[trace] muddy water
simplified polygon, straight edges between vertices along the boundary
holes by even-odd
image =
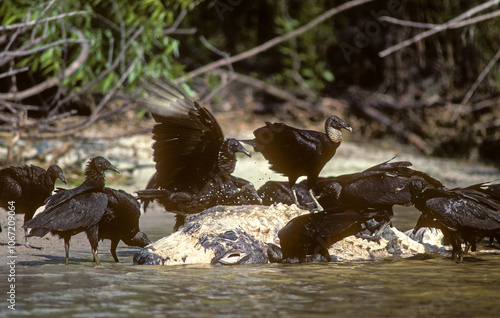
[[[16,311],[8,310],[6,298],[8,268],[2,253],[0,259],[0,316],[72,317],[328,317],[498,317],[500,310],[500,255],[483,252],[492,248],[479,246],[480,251],[465,257],[464,264],[458,264],[445,257],[437,255],[426,255],[408,259],[395,258],[376,262],[246,265],[225,267],[217,266],[176,266],[172,267],[134,266],[131,262],[136,249],[119,244],[118,255],[122,263],[114,263],[106,247],[100,246],[101,266],[94,266],[87,242],[85,238],[72,243],[70,266],[64,266],[64,252],[61,241],[57,242],[58,251],[48,255],[48,249],[28,251],[31,262],[20,258],[16,268]],[[414,168],[424,171],[438,178],[450,186],[471,184],[482,181],[496,180],[500,178],[498,170],[476,165],[472,166],[450,161],[400,155],[397,159],[414,161]],[[360,171],[390,158],[398,152],[386,151],[382,154],[364,149],[361,157],[353,144],[345,144],[336,157],[335,163],[326,167],[324,175],[335,175]],[[238,162],[236,175],[250,179],[257,187],[269,180],[280,180],[280,176],[272,174],[263,162],[255,162],[255,156]],[[172,220],[165,222],[163,216],[156,217],[146,214],[141,219],[141,228],[154,241],[168,234],[172,226]],[[419,212],[412,208],[398,208],[392,223],[401,231],[414,227]],[[130,191],[142,188],[152,173],[148,171],[143,177]],[[0,250],[4,251],[6,247],[2,240]]]
[[[135,266],[130,263],[136,248],[119,247],[118,254],[123,263],[116,264],[105,254],[101,259],[103,266],[93,266],[90,252],[72,254],[72,263],[65,267],[63,255],[36,262],[21,262],[17,267],[16,312],[9,311],[4,300],[0,312],[0,316],[75,317],[215,317],[321,317],[325,316],[348,317],[375,317],[472,316],[496,316],[500,309],[498,298],[500,291],[500,255],[483,252],[488,249],[482,245],[479,251],[465,258],[464,264],[458,264],[445,257],[428,255],[409,259],[391,259],[374,262],[319,263],[309,264],[284,264],[223,266]],[[401,229],[410,228],[417,216],[410,208],[396,211],[395,221]],[[151,235],[155,240],[163,234],[152,229]],[[0,277],[6,278],[6,269],[2,265]]]
[[[390,260],[378,262],[292,265],[266,265],[221,267],[199,266],[155,267],[107,264],[96,268],[90,263],[67,266],[55,264],[23,268],[19,274],[20,287],[17,294],[18,300],[15,316],[60,317],[127,317],[131,316],[170,317],[193,317],[234,316],[249,317],[294,316],[298,317],[331,316],[344,317],[439,316],[451,314],[467,317],[476,315],[485,317],[497,315],[499,308],[498,295],[500,291],[500,255],[483,255],[469,259],[463,264],[452,263],[448,259],[436,258],[421,260]]]

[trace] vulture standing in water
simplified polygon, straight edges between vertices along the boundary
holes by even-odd
[[[145,233],[140,231],[139,224],[139,219],[141,214],[140,209],[140,205],[136,198],[121,189],[114,189],[105,187],[104,192],[107,197],[107,204],[105,212],[99,222],[98,233],[98,240],[102,240],[107,239],[111,240],[110,252],[115,262],[119,262],[116,252],[116,249],[120,240],[129,246],[145,247],[151,242]],[[55,191],[59,193],[67,190],[59,188]]]
[[[295,185],[297,179],[301,176],[307,176],[307,187],[309,195],[316,205],[319,211],[323,211],[323,209],[316,199],[313,191],[319,174],[325,165],[334,155],[342,140],[342,134],[341,129],[345,129],[351,132],[352,128],[347,125],[343,120],[336,116],[330,116],[325,123],[325,133],[309,130],[304,130],[292,127],[282,123],[272,123],[266,122],[266,125],[255,130],[254,133],[255,139],[251,140],[242,141],[254,147],[254,151],[261,152],[271,165],[269,168],[288,177],[289,185],[294,197],[295,204],[299,206]]]
[[[177,212],[177,222],[173,229],[178,229],[184,222],[185,214],[200,212],[205,209],[218,204],[252,204],[261,202],[253,185],[246,180],[232,176],[236,163],[236,153],[240,152],[250,156],[249,152],[234,138],[225,139],[221,128],[214,117],[208,110],[192,100],[176,87],[172,83],[150,80],[145,87],[147,95],[139,102],[150,111],[157,124],[153,127],[153,158],[156,164],[156,172],[148,184],[147,189],[136,192],[142,201],[158,200],[169,212]]]
[[[66,184],[66,180],[61,169],[58,165],[52,165],[46,170],[40,167],[31,165],[21,167],[10,167],[0,170],[0,206],[6,209],[10,206],[8,202],[15,202],[15,213],[24,213],[24,223],[32,219],[37,209],[44,204],[46,199],[51,196],[55,183],[58,178]],[[27,236],[25,234],[25,246],[30,247]]]
[[[115,261],[119,262],[116,252],[117,246],[121,239],[125,244],[131,246],[144,247],[151,242],[145,233],[141,232],[139,227],[140,209],[140,205],[136,198],[122,190],[118,190],[105,187],[104,191],[107,197],[108,201],[106,209],[99,223],[98,236],[98,240],[110,239],[111,243],[110,251]]]
[[[50,197],[45,207],[44,211],[38,214],[31,220],[25,223],[24,227],[31,229],[29,236],[33,236],[42,237],[49,232],[64,239],[65,247],[66,264],[69,264],[69,251],[70,241],[72,236],[84,231],[86,232],[92,250],[94,262],[99,265],[98,254],[97,256],[99,223],[105,212],[108,205],[108,198],[104,191],[105,187],[105,178],[104,173],[108,170],[119,172],[107,159],[98,156],[90,159],[85,170],[85,180],[81,185],[75,188],[58,192]]]
[[[435,189],[426,189],[425,184],[420,180],[410,181],[408,187],[415,207],[422,212],[414,230],[414,234],[420,227],[432,227],[440,229],[443,232],[445,240],[450,241],[453,248],[452,259],[458,258],[458,262],[463,262],[463,252],[461,244],[463,242],[474,247],[477,237],[494,236],[500,234],[500,201],[493,195],[488,194],[487,191],[478,191],[482,184],[475,185],[465,188],[461,188],[449,189],[445,188]]]

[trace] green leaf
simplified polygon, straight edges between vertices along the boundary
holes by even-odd
[[[322,75],[325,80],[329,82],[333,82],[335,78],[332,72],[328,70],[324,70],[322,73]]]

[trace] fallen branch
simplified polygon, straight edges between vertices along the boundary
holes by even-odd
[[[234,72],[229,72],[219,69],[214,70],[215,74],[223,75],[231,77],[240,82],[258,89],[262,90],[271,95],[282,99],[289,102],[300,109],[305,110],[310,110],[310,103],[299,99],[292,94],[284,90],[263,81],[253,78],[252,77]]]
[[[404,129],[404,126],[394,122],[388,117],[383,114],[376,109],[370,106],[366,105],[358,104],[358,108],[366,115],[382,124],[404,139],[409,143],[413,145],[423,153],[427,154],[430,153],[430,149],[423,139],[422,139],[417,135]]]

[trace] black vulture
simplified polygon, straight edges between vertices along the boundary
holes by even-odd
[[[496,200],[500,200],[500,184],[492,184],[488,182],[484,183],[482,183],[470,186],[465,189],[471,189],[488,195],[492,197]],[[489,238],[490,245],[493,245],[495,237],[498,243],[500,243],[500,234],[497,234]],[[475,250],[475,246],[473,245],[472,244],[472,248],[473,252]]]
[[[427,189],[425,184],[420,180],[415,180],[410,182],[407,186],[412,196],[412,201],[415,207],[423,213],[415,226],[414,233],[423,226],[438,228],[443,232],[445,240],[451,243],[453,248],[452,259],[457,258],[459,262],[463,262],[463,251],[461,245],[462,242],[474,246],[477,238],[487,236],[494,236],[500,234],[500,201],[494,197],[485,192],[477,191],[479,184],[466,188],[461,188],[449,189],[445,188],[433,189]]]
[[[331,262],[332,260],[328,250],[330,246],[348,236],[354,235],[363,230],[363,223],[378,216],[381,212],[373,208],[359,209],[342,207],[338,207],[325,212],[321,212],[302,215],[291,220],[277,233],[280,240],[282,258],[284,259],[297,257],[300,262],[304,262],[307,255],[311,255],[320,254]],[[274,250],[272,250],[267,253],[273,255],[279,254]],[[276,262],[276,255],[271,258]]]
[[[98,236],[98,240],[111,239],[111,246],[110,251],[116,263],[119,262],[118,258],[116,254],[116,249],[120,239],[126,244],[130,246],[144,247],[151,242],[145,233],[141,232],[139,227],[140,209],[140,205],[136,198],[122,190],[118,190],[105,187],[104,192],[107,196],[108,201],[106,209],[99,223]]]
[[[362,208],[372,207],[385,212],[385,217],[378,219],[378,227],[372,237],[366,235],[366,238],[370,238],[377,239],[385,228],[390,222],[393,216],[393,206],[396,205],[408,206],[412,204],[410,191],[405,187],[411,180],[420,180],[425,184],[427,188],[440,188],[444,186],[440,181],[423,172],[409,168],[412,164],[406,161],[394,162],[387,161],[369,168],[361,172],[330,178],[324,178],[318,182],[319,202],[324,206],[330,207],[338,205]]]
[[[320,172],[328,161],[333,157],[342,140],[342,134],[341,129],[352,130],[343,120],[336,116],[330,116],[325,123],[325,133],[316,131],[299,129],[287,125],[283,123],[272,123],[266,122],[266,125],[255,130],[254,132],[255,140],[241,140],[254,147],[254,151],[261,152],[271,165],[269,168],[288,177],[289,185],[294,197],[295,204],[299,205],[295,187],[296,180],[302,176],[307,176],[307,186],[309,194],[315,203],[318,210],[322,211],[323,209],[316,199],[313,190]]]
[[[314,191],[318,196],[319,203],[327,210],[340,206],[356,208],[362,211],[366,208],[374,208],[380,211],[377,228],[374,229],[374,236],[365,235],[364,238],[378,239],[393,216],[393,205],[411,205],[411,195],[405,185],[412,180],[422,180],[430,188],[439,188],[444,186],[441,182],[423,172],[411,169],[411,163],[406,161],[396,162],[389,162],[389,160],[360,172],[342,175],[336,177],[318,178]],[[286,190],[286,182],[270,181],[257,190],[266,205],[279,202],[288,204],[294,200],[292,194]],[[299,202],[305,207],[312,202],[306,194],[307,187],[304,181],[296,185]]]
[[[46,170],[40,167],[32,165],[20,167],[8,167],[0,170],[0,206],[8,210],[8,202],[15,201],[15,213],[24,213],[24,223],[32,219],[37,209],[44,204],[46,199],[51,196],[55,183],[58,178],[66,184],[66,180],[61,169],[58,165],[52,165]],[[25,246],[30,247],[27,236],[25,234]]]
[[[440,181],[423,172],[409,168],[412,164],[408,161],[390,162],[390,160],[369,168],[361,172],[319,179],[316,192],[319,193],[319,199],[320,203],[329,206],[338,204],[380,208],[392,207],[394,205],[399,205],[406,206],[411,205],[411,195],[409,191],[405,186],[412,180],[421,180],[429,188],[440,188],[444,186]]]
[[[99,265],[97,252],[99,223],[105,213],[108,202],[108,197],[104,191],[105,185],[105,178],[104,173],[108,170],[119,172],[107,159],[99,156],[90,159],[85,170],[85,179],[81,185],[75,188],[61,191],[53,195],[49,198],[44,210],[23,226],[31,229],[29,236],[33,236],[42,237],[49,232],[64,239],[65,247],[66,264],[69,264],[69,249],[70,241],[72,236],[84,231],[86,232],[92,250],[94,262]]]
[[[406,161],[390,162],[390,160],[371,167],[361,172],[330,177],[319,177],[314,190],[321,205],[328,208],[343,205],[352,205],[362,207],[372,207],[383,208],[387,206],[398,205],[406,206],[411,204],[411,196],[408,190],[404,187],[409,181],[419,179],[426,183],[427,187],[439,188],[444,186],[440,181],[423,172],[411,169],[411,163]],[[294,202],[293,195],[287,186],[287,182],[269,181],[257,190],[265,205],[281,203],[290,204]],[[307,195],[307,185],[305,180],[295,185],[299,203],[303,206],[311,205],[312,201]]]
[[[145,87],[147,95],[139,102],[151,112],[157,124],[153,127],[153,158],[156,163],[156,173],[150,181],[146,190],[136,192],[141,200],[149,200],[156,199],[172,212],[181,212],[177,216],[176,228],[183,224],[183,214],[199,212],[208,207],[229,201],[233,202],[244,201],[245,193],[251,193],[254,201],[260,202],[255,189],[251,183],[243,179],[232,176],[236,163],[236,153],[240,152],[250,156],[249,152],[244,148],[238,140],[231,138],[225,139],[221,128],[214,117],[208,110],[192,100],[179,89],[171,83],[150,80]],[[182,198],[192,201],[187,207]],[[169,202],[171,197],[173,201]]]

